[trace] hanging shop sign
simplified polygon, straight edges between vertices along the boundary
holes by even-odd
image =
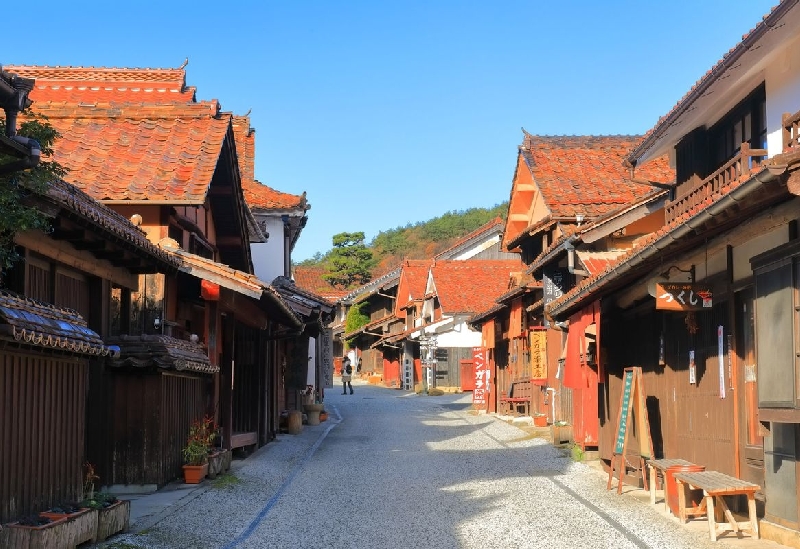
[[[713,307],[712,296],[712,292],[709,287],[690,283],[658,283],[656,286],[656,310],[692,311],[706,309]]]
[[[570,279],[570,275],[568,269],[547,267],[543,269],[542,281],[543,283],[543,302],[545,306],[552,301],[559,298],[570,289],[569,285]],[[545,316],[544,323],[545,328],[551,326]]]
[[[532,330],[529,335],[530,341],[530,352],[531,374],[531,379],[546,381],[548,376],[546,348],[546,340],[547,332],[544,330]]]

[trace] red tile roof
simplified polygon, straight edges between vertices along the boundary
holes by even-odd
[[[583,214],[587,220],[594,218],[658,190],[651,186],[630,181],[630,172],[622,163],[625,156],[638,141],[640,136],[531,136],[526,137],[523,151],[536,183],[553,217],[573,217],[577,214]],[[636,176],[664,183],[674,180],[674,172],[670,169],[666,158],[660,158],[637,169]]]
[[[398,291],[396,303],[397,308],[395,313],[399,313],[399,309],[405,307],[410,301],[423,299],[425,292],[429,270],[431,265],[431,260],[405,260],[401,267],[400,279],[398,283]]]
[[[315,266],[295,266],[293,269],[293,276],[296,286],[302,289],[306,290],[331,302],[336,302],[347,294],[352,290],[344,289],[338,289],[330,285],[322,276],[328,272],[326,268]]]
[[[508,290],[511,275],[522,271],[525,267],[520,260],[500,260],[456,261],[436,261],[431,269],[437,297],[442,310],[445,314],[468,313],[473,314],[486,310],[495,304],[495,299]]]
[[[203,204],[229,127],[229,116],[219,116],[217,102],[202,102],[189,105],[137,106],[114,106],[109,104],[92,106],[71,106],[61,103],[37,103],[34,110],[47,116],[51,125],[63,136],[54,143],[54,159],[71,171],[64,178],[98,200]]]
[[[134,102],[138,103],[153,102],[177,102],[188,103],[194,101],[195,88],[186,86],[185,69],[77,67],[63,66],[52,67],[5,65],[3,70],[23,77],[36,79],[35,86],[29,97],[34,101],[65,101],[76,103]]]
[[[591,276],[604,271],[611,266],[615,264],[617,259],[627,254],[629,250],[605,251],[588,251],[576,250],[576,254]]]
[[[537,193],[527,189],[523,192],[516,188],[521,175],[517,172],[512,188],[509,206],[509,217],[504,242],[507,246],[519,240],[527,230],[521,227],[536,226],[542,219],[530,219],[524,224],[518,219],[512,219],[512,212],[530,212],[538,193],[547,209],[546,215],[555,220],[574,219],[579,213],[589,222],[618,208],[661,190],[648,185],[631,181],[630,171],[622,164],[626,156],[641,136],[535,136],[527,133],[520,148],[520,154],[524,162],[518,165],[518,169],[528,169]],[[667,183],[674,180],[674,172],[670,168],[666,157],[661,157],[643,165],[636,170],[636,177],[658,182]]]
[[[194,89],[185,87],[184,69],[126,69],[82,67],[5,66],[6,71],[37,80],[30,96],[34,111],[45,115],[62,137],[55,142],[53,158],[72,172],[64,178],[97,199],[105,201],[138,201],[200,204],[204,201],[225,140],[230,137],[231,116],[221,112],[218,101],[195,102]]]

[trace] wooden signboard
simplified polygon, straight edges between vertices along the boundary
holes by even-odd
[[[712,293],[709,287],[690,283],[658,283],[656,286],[656,310],[663,310],[688,311],[707,309],[713,307]]]
[[[530,339],[530,352],[531,374],[531,379],[536,380],[547,380],[548,375],[546,349],[546,340],[547,334],[546,330],[532,330],[529,335]]]
[[[628,437],[628,431],[632,418],[635,414],[636,437],[639,443],[639,451],[640,469],[646,490],[647,488],[647,475],[645,475],[645,460],[654,458],[649,423],[646,406],[646,395],[644,391],[641,367],[629,367],[624,370],[623,379],[623,388],[621,396],[618,417],[616,424],[616,436],[611,461],[607,489],[611,489],[612,480],[616,463],[619,478],[618,487],[618,494],[622,489],[622,482],[626,469],[626,453]]]

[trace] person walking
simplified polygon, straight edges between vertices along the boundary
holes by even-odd
[[[349,357],[345,356],[342,362],[342,371],[341,371],[343,387],[343,395],[347,394],[348,385],[351,396],[353,394],[353,390],[351,382],[352,370],[352,364]]]

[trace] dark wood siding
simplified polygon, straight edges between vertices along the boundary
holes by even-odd
[[[96,467],[100,485],[106,487],[116,485],[164,485],[182,474],[182,451],[191,421],[203,417],[206,410],[205,386],[208,382],[207,378],[169,373],[150,373],[107,370],[101,365],[92,365],[87,420],[88,427],[87,454]],[[105,413],[113,409],[113,414]]]
[[[262,373],[266,373],[266,367],[263,361],[264,355],[259,350],[259,330],[248,327],[241,323],[237,323],[235,333],[234,370],[233,403],[233,431],[238,433],[258,431],[259,407],[259,390]]]
[[[714,310],[694,313],[698,332],[691,334],[688,330],[685,313],[649,311],[638,315],[614,320],[607,318],[603,325],[604,347],[616,353],[607,360],[608,382],[601,388],[600,403],[601,431],[600,451],[602,459],[610,459],[615,436],[614,427],[617,417],[622,387],[621,376],[624,367],[635,365],[643,367],[643,381],[651,433],[656,457],[681,458],[727,474],[735,474],[733,394],[727,370],[727,355],[724,368],[726,397],[720,399],[717,327],[722,325],[726,340],[731,331],[727,302],[718,299],[716,293]],[[689,384],[689,350],[695,350],[697,384]],[[659,365],[659,339],[662,329],[665,337],[665,365]],[[629,448],[638,448],[634,429],[629,431]]]
[[[82,468],[84,453],[84,415],[85,411],[87,367],[86,361],[11,352],[5,349],[0,357],[0,465],[0,522],[6,522],[23,515],[44,510],[56,503],[80,499],[82,486]]]
[[[460,388],[461,384],[460,365],[462,359],[472,359],[472,348],[439,348],[437,351],[436,386],[441,387],[453,387]],[[447,356],[444,358],[445,351]]]

